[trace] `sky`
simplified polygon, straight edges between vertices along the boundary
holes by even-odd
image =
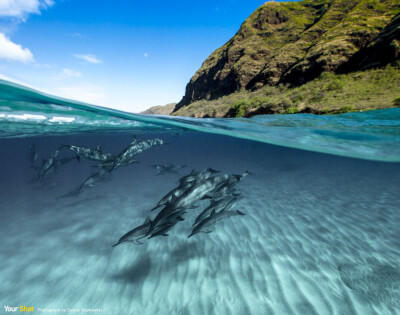
[[[152,106],[181,101],[186,85],[205,59],[216,49],[229,40],[238,30],[242,22],[265,1],[255,0],[149,1],[129,0],[0,0],[0,79],[13,81],[58,96],[130,112],[140,112]]]

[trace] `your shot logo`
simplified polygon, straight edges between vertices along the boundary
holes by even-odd
[[[28,307],[24,306],[20,305],[22,306],[16,307],[4,306],[6,312],[18,312],[16,311],[23,312],[33,312],[34,310],[33,305],[32,307]]]

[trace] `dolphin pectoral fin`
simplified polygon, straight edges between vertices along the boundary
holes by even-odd
[[[201,200],[212,199],[213,197],[209,195],[206,195],[199,200]]]
[[[169,236],[169,234],[165,233],[164,234],[160,234],[165,237]]]
[[[207,229],[209,230],[205,230],[204,233],[210,233],[214,231],[211,229]]]
[[[76,155],[76,160],[80,162],[81,161],[81,157],[78,155]]]
[[[153,211],[160,207],[160,205],[157,205],[150,210],[151,211]]]
[[[151,223],[151,221],[150,216],[147,216],[143,224],[145,225]]]

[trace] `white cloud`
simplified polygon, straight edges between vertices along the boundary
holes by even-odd
[[[14,17],[24,21],[28,15],[33,13],[38,14],[40,13],[40,10],[48,8],[54,4],[54,0],[0,0],[0,16],[5,17]]]
[[[90,63],[97,64],[101,63],[103,62],[94,55],[88,54],[75,54],[74,57],[80,59],[84,60]]]
[[[0,33],[0,59],[4,59],[8,61],[17,61],[21,62],[26,63],[34,61],[34,59],[33,55],[29,49],[27,48],[22,48],[21,45],[16,44],[9,39],[2,33]]]
[[[83,102],[100,105],[105,103],[105,94],[103,88],[99,86],[87,85],[89,86],[80,86],[62,87],[58,89],[57,95],[67,98]]]
[[[144,57],[147,58],[149,57],[148,53],[144,53]]]
[[[73,69],[64,68],[61,72],[60,76],[65,77],[82,77],[82,73],[80,73],[80,72]]]

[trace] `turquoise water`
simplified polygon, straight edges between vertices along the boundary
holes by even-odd
[[[34,307],[35,311],[68,309],[99,310],[104,314],[382,314],[400,314],[400,108],[329,116],[297,115],[256,116],[250,119],[201,119],[131,114],[52,97],[6,82],[0,81],[0,236],[2,240],[0,255],[0,301],[2,313],[7,313],[5,307]],[[192,225],[199,213],[219,198],[214,190],[192,202],[166,236],[139,239],[142,244],[125,243],[112,247],[125,233],[143,224],[148,215],[153,221],[162,208],[151,211],[161,198],[180,184],[184,177],[209,168],[219,171],[210,175],[237,179],[229,196],[240,195],[231,210],[243,213],[218,222],[209,233],[200,233],[188,238],[192,231]],[[97,161],[77,159],[67,144],[94,148],[101,144],[101,151],[117,156],[131,143],[134,135],[134,142],[149,143],[151,139],[159,139],[157,143],[136,154],[134,163],[122,164],[91,184],[87,179],[99,170]],[[60,165],[51,173],[38,177],[42,159],[46,160],[58,150]],[[181,167],[159,175],[153,165],[170,164]]]
[[[318,116],[305,114],[287,115],[263,115],[248,119],[197,119],[185,117],[151,116],[127,113],[54,97],[4,81],[0,79],[0,110],[1,138],[47,135],[58,135],[84,132],[115,131],[127,130],[135,132],[190,130],[230,136],[273,144],[282,146],[372,160],[400,162],[400,108],[335,115]]]

